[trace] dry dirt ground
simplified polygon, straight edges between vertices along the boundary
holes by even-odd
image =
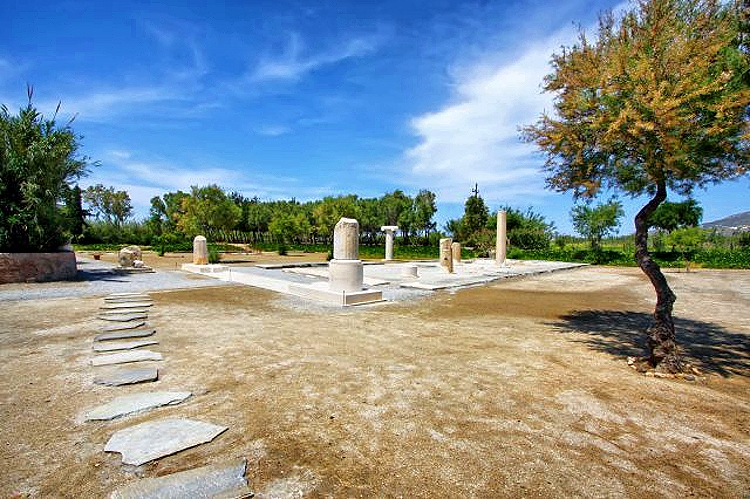
[[[191,417],[230,427],[212,442],[136,469],[140,476],[159,476],[239,456],[248,458],[247,477],[253,489],[275,497],[747,497],[750,486],[750,272],[702,271],[667,275],[678,295],[676,313],[680,336],[705,374],[694,381],[648,378],[628,368],[625,358],[635,353],[653,301],[650,286],[635,269],[585,268],[447,293],[412,302],[340,310],[300,309],[293,300],[252,287],[230,286],[155,293],[152,318],[164,357],[160,382],[117,389],[92,385],[91,344],[99,298],[0,302],[0,496],[102,498],[119,485],[137,479],[136,474],[121,467],[119,454],[105,454],[101,449],[113,431],[151,419],[172,416]],[[117,395],[157,389],[191,390],[196,396],[182,404],[111,422],[76,424],[78,414]]]

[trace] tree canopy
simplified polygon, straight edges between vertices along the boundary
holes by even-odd
[[[611,201],[592,206],[585,204],[574,206],[571,211],[571,217],[575,230],[581,235],[589,240],[592,248],[596,250],[600,249],[602,238],[615,233],[621,222],[624,212],[621,203],[612,199]]]

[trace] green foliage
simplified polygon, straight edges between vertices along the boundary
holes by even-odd
[[[179,230],[189,237],[206,233],[211,230],[232,230],[237,224],[242,214],[242,209],[235,204],[218,185],[209,185],[204,187],[192,186],[190,197],[181,197],[181,207],[182,213],[177,221],[177,226]]]
[[[209,246],[208,248],[208,252],[207,259],[209,264],[216,264],[220,262],[220,254],[216,246]]]
[[[476,232],[486,227],[489,216],[489,211],[481,196],[476,194],[469,197],[465,203],[464,213],[461,224],[462,238],[470,238]]]
[[[45,119],[32,105],[32,91],[29,87],[27,106],[19,110],[18,115],[11,115],[4,104],[0,109],[0,251],[8,252],[43,251],[54,251],[72,235],[64,229],[71,227],[66,221],[66,214],[58,204],[66,195],[74,181],[86,173],[87,158],[78,156],[79,143],[69,123],[63,127],[58,127],[54,119]]]
[[[669,232],[671,232],[679,228],[694,227],[699,224],[703,214],[703,210],[697,202],[693,199],[689,199],[677,203],[665,201],[653,212],[649,218],[648,223],[649,227],[657,228]]]
[[[624,214],[621,202],[612,200],[606,203],[601,203],[593,207],[588,205],[575,205],[571,211],[571,217],[575,230],[584,237],[588,239],[593,250],[600,249],[601,239],[610,234],[614,234],[621,223],[620,220]]]
[[[523,211],[506,205],[500,209],[506,211],[506,232],[510,247],[517,247],[523,249],[543,249],[548,247],[552,239],[553,235],[554,225],[546,220],[544,216],[536,212],[530,207]],[[486,226],[494,233],[496,232],[497,222],[497,212],[488,218]]]
[[[126,191],[118,191],[113,187],[106,187],[102,184],[98,184],[93,186],[89,186],[83,193],[83,199],[89,207],[88,213],[94,215],[98,221],[102,219],[108,223],[120,227],[131,215],[133,210],[130,198]]]

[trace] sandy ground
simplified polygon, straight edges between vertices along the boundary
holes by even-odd
[[[243,455],[248,461],[247,477],[253,489],[273,497],[748,497],[750,483],[750,272],[706,271],[668,274],[678,297],[676,312],[680,336],[705,374],[694,381],[647,378],[628,368],[625,357],[639,352],[639,328],[646,324],[653,301],[650,286],[635,269],[587,268],[467,289],[413,302],[330,311],[296,308],[294,300],[250,287],[230,286],[155,293],[152,317],[160,344],[152,348],[164,354],[160,382],[112,389],[91,384],[96,369],[88,366],[99,298],[17,301],[0,304],[0,496],[103,498],[117,486],[144,476],[158,476]],[[191,417],[228,426],[229,430],[211,442],[131,471],[121,468],[119,454],[105,454],[102,447],[114,431],[136,423],[168,416]],[[111,422],[78,424],[78,414],[118,395],[157,389],[191,390],[196,396],[182,404]]]
[[[276,252],[261,252],[255,253],[251,252],[221,253],[221,263],[243,265],[251,264],[309,262],[326,262],[326,253],[310,253],[290,251],[287,255],[281,256]],[[159,256],[155,251],[144,251],[143,258],[145,264],[155,269],[173,270],[178,269],[185,263],[192,263],[192,253],[167,253],[163,256]],[[116,263],[118,258],[118,252],[112,251],[108,252],[99,252],[101,261]],[[93,258],[94,251],[77,251],[78,255],[87,258]]]

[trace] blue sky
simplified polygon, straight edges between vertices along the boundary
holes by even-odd
[[[105,183],[128,191],[140,216],[146,216],[151,196],[208,182],[264,199],[295,198],[305,200],[346,193],[369,197],[399,188],[414,195],[421,187],[438,193],[439,222],[458,216],[475,182],[491,209],[506,204],[541,212],[563,232],[570,232],[571,195],[545,191],[541,157],[518,139],[518,126],[531,123],[551,102],[539,89],[552,52],[574,41],[577,25],[592,26],[601,10],[618,7],[613,1],[519,2],[386,2],[100,2],[22,2],[7,0],[0,4],[0,18],[7,20],[0,34],[0,101],[15,109],[25,102],[26,82],[34,84],[36,105],[48,114],[62,101],[61,120],[76,114],[74,129],[83,136],[83,152],[101,163],[81,184]],[[750,182],[747,178],[695,192],[708,221],[749,209]],[[625,200],[626,212],[623,232],[632,231],[632,218],[642,200]]]

